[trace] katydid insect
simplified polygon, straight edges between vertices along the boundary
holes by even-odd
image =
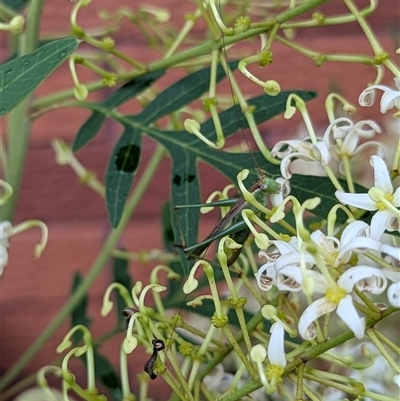
[[[250,234],[250,230],[241,217],[241,211],[245,208],[249,208],[257,213],[256,207],[251,206],[242,196],[236,199],[229,200],[211,203],[207,206],[225,206],[233,203],[232,207],[226,215],[221,219],[210,233],[204,240],[197,244],[184,248],[184,252],[188,254],[188,259],[193,259],[200,256],[209,246],[213,242],[229,234],[233,240],[239,244],[244,244]],[[266,205],[266,193],[272,194],[278,192],[280,188],[278,184],[271,178],[266,176],[263,171],[258,180],[248,189],[254,196],[257,201],[263,205]],[[241,253],[241,248],[232,253],[228,261],[228,266],[234,263]],[[201,207],[205,205],[189,205],[185,206],[178,206],[175,208],[190,207]]]

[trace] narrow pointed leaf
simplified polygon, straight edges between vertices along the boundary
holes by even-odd
[[[139,165],[141,150],[141,133],[137,128],[130,126],[125,126],[125,130],[114,149],[108,164],[106,175],[106,200],[109,217],[113,228],[117,227],[119,223],[128,194],[133,184],[134,177],[137,171]]]
[[[209,89],[210,75],[210,68],[204,68],[185,77],[166,89],[143,110],[137,117],[142,124],[148,124],[162,117],[170,114],[180,109],[184,106],[199,98],[201,95]],[[219,65],[217,69],[216,82],[220,81],[227,76],[226,75],[221,65]],[[238,61],[229,63],[232,70],[237,69]]]
[[[313,210],[310,212],[321,219],[325,219],[332,207],[333,207],[339,203],[338,199],[334,195],[336,190],[330,179],[327,177],[312,176],[308,174],[304,175],[294,174],[291,179],[290,183],[291,187],[291,195],[295,196],[301,203],[308,199],[317,197],[321,198],[321,203]],[[358,184],[354,184],[355,186],[356,193],[367,193],[368,189]],[[339,214],[337,222],[342,223],[346,221],[348,216],[344,214]],[[343,180],[339,180],[339,181],[343,188],[347,188],[347,183]]]
[[[18,12],[20,11],[28,5],[29,1],[30,0],[2,0],[3,5],[4,5],[10,8],[16,12]]]
[[[230,153],[211,149],[196,137],[184,131],[160,131],[142,122],[143,115],[135,116],[122,116],[111,111],[110,116],[125,126],[146,134],[166,147],[172,157],[171,193],[173,205],[199,203],[199,188],[197,170],[197,161],[200,159],[214,167],[227,177],[234,182],[239,171],[245,168],[251,169],[251,175],[249,179],[249,187],[258,177],[257,168],[261,168],[267,171],[273,178],[280,175],[278,166],[268,163],[259,151],[252,154],[244,153]],[[257,123],[263,122],[286,110],[286,100],[291,93],[295,93],[306,101],[316,96],[314,92],[304,91],[292,91],[290,92],[282,92],[278,97],[270,97],[263,95],[250,100],[247,102],[255,108],[254,117]],[[193,209],[185,209],[173,214],[179,219],[173,222],[176,243],[184,246],[196,244],[199,216],[199,212]],[[231,136],[247,126],[244,122],[238,125],[236,106],[235,106],[220,114],[223,129],[227,137]],[[201,130],[206,137],[211,140],[215,140],[215,130],[212,122],[209,120],[201,125]],[[182,251],[178,251],[185,271],[189,268],[190,264],[186,261],[186,256]],[[96,103],[87,105],[94,110],[103,111]]]
[[[17,106],[57,68],[61,64],[65,61],[68,57],[78,46],[79,40],[75,38],[65,38],[53,41],[39,48],[31,53],[14,59],[0,66],[0,115],[5,115]]]
[[[165,74],[164,70],[160,71],[152,72],[128,82],[118,89],[105,101],[98,105],[103,109],[100,111],[96,110],[92,112],[92,114],[80,128],[74,140],[72,151],[76,152],[88,144],[99,132],[108,114],[108,111],[117,107],[127,101],[137,96],[152,85],[158,79]]]
[[[247,103],[255,108],[254,117],[257,124],[267,121],[276,116],[285,112],[287,99],[290,94],[297,94],[302,100],[307,101],[314,99],[316,97],[316,93],[312,91],[301,91],[295,90],[293,91],[284,91],[275,96],[269,96],[265,94],[248,100]],[[238,104],[220,114],[220,122],[225,136],[229,136],[235,133],[248,128],[248,124]],[[201,133],[211,140],[215,137],[215,128],[212,119],[209,119],[201,125]]]
[[[123,397],[122,392],[120,379],[118,374],[109,360],[103,355],[99,352],[98,347],[94,347],[94,359],[96,380],[100,381],[108,390],[112,395],[112,401],[121,401]],[[86,364],[85,356],[82,357]]]
[[[129,264],[126,258],[114,258],[113,261],[112,274],[113,272],[113,282],[119,283],[123,285],[129,292],[133,286],[131,276],[129,272]],[[132,305],[126,305],[124,300],[118,291],[115,291],[116,301],[116,310],[119,327],[125,328],[125,322],[126,318],[123,317],[121,313],[124,308]]]
[[[75,307],[72,312],[71,317],[71,327],[73,327],[80,324],[86,326],[88,329],[90,326],[91,320],[87,313],[88,301],[88,297],[85,295]],[[76,272],[74,275],[72,289],[71,293],[74,294],[79,286],[83,279],[80,272]],[[82,331],[80,330],[73,334],[73,340],[75,345],[79,344],[83,337]]]

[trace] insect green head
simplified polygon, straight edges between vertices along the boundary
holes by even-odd
[[[264,176],[261,177],[261,181],[260,188],[263,192],[273,194],[279,192],[280,190],[281,189],[279,184],[272,178],[264,175]]]

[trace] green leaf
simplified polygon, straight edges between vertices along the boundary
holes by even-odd
[[[76,152],[92,141],[97,134],[98,134],[106,119],[106,115],[98,111],[94,111],[91,115],[83,124],[80,128],[74,140],[72,147],[72,151]]]
[[[112,118],[126,127],[130,127],[137,133],[145,133],[166,147],[172,157],[171,189],[172,205],[200,203],[199,179],[197,169],[197,163],[200,158],[220,171],[232,181],[236,180],[237,173],[245,168],[253,170],[250,179],[256,181],[257,177],[256,167],[260,167],[273,176],[280,176],[278,167],[267,162],[259,152],[253,154],[243,153],[234,153],[212,150],[196,137],[184,131],[161,131],[154,128],[150,125],[152,119],[158,118],[166,113],[175,111],[180,105],[191,100],[195,96],[187,95],[184,91],[196,90],[196,96],[200,90],[206,90],[209,82],[199,80],[198,75],[189,88],[186,81],[182,80],[162,93],[170,91],[173,102],[166,102],[165,106],[155,101],[149,107],[152,112],[145,110],[137,116],[124,116],[106,108],[102,105],[89,103],[86,106]],[[254,118],[257,123],[263,122],[285,111],[287,98],[293,92],[306,101],[310,100],[316,96],[315,92],[305,91],[283,92],[275,97],[270,97],[264,94],[247,102],[254,107]],[[199,211],[187,209],[175,214],[173,223],[175,240],[176,244],[191,245],[197,242],[197,237],[199,218]],[[109,213],[113,227],[117,225],[123,210],[123,206],[133,181],[118,181],[118,190],[115,189],[115,182],[110,182],[113,186],[107,199]],[[247,127],[247,123],[242,117],[239,125],[236,117],[241,114],[238,106],[234,106],[220,115],[222,129],[227,137]],[[214,126],[211,119],[201,125],[201,132],[210,140],[214,140],[215,136]],[[184,272],[187,272],[190,265],[183,251],[178,249]],[[207,74],[199,76],[205,79]],[[201,71],[195,74],[204,73]],[[112,160],[115,158],[115,151]]]
[[[113,275],[113,281],[122,284],[130,292],[133,285],[131,276],[129,272],[129,264],[127,259],[119,258],[114,258],[113,261],[112,273]],[[125,322],[126,318],[123,317],[121,313],[124,308],[132,305],[126,305],[124,300],[117,290],[115,291],[116,297],[116,310],[117,314],[118,324],[121,328],[125,328]]]
[[[16,12],[20,12],[21,11],[28,5],[29,1],[30,0],[2,0],[3,5],[4,5],[10,8]]]
[[[75,38],[63,38],[52,42],[41,47],[29,54],[14,59],[0,66],[0,115],[5,115],[18,105],[56,69],[78,46],[79,40]]]
[[[217,169],[232,181],[236,182],[236,175],[245,168],[254,171],[249,181],[249,185],[258,178],[255,168],[258,166],[267,171],[269,175],[276,177],[280,175],[279,166],[268,163],[262,155],[258,152],[252,154],[244,153],[229,153],[211,149],[198,139],[183,131],[159,131],[153,128],[143,127],[144,131],[151,137],[164,145],[171,155],[172,161],[171,188],[171,199],[172,205],[195,204],[200,202],[199,180],[197,170],[197,160],[200,159]],[[286,102],[289,95],[295,93],[307,102],[316,96],[315,92],[299,91],[283,92],[274,98],[264,95],[248,100],[249,104],[255,107],[254,117],[257,124],[272,118],[286,109]],[[199,220],[199,211],[192,209],[183,209],[174,213],[176,217],[173,221],[175,239],[176,243],[187,246],[197,243],[197,236]],[[247,128],[247,121],[242,120],[240,126],[237,122],[237,105],[220,114],[222,129],[226,137],[231,136],[241,128]],[[210,140],[216,137],[213,123],[209,120],[202,124],[200,131]],[[191,265],[183,251],[178,249],[183,268],[187,272]]]
[[[162,117],[170,114],[180,109],[184,106],[199,98],[209,87],[210,67],[199,70],[189,75],[180,80],[166,89],[143,110],[137,117],[142,124],[148,124]],[[217,82],[226,77],[225,73],[221,65],[218,65],[216,77],[216,82]],[[236,69],[238,64],[237,60],[229,63],[232,70]]]
[[[88,297],[84,296],[81,300],[76,306],[73,310],[71,314],[71,327],[73,327],[80,324],[85,326],[89,328],[91,323],[91,319],[87,314],[88,301]],[[83,279],[82,275],[78,272],[76,272],[73,278],[73,282],[71,294],[73,295],[79,286]],[[73,340],[76,345],[83,339],[83,334],[81,330],[78,331],[73,334]]]
[[[165,74],[164,70],[160,71],[152,72],[128,82],[118,89],[105,101],[99,104],[105,109],[102,111],[97,111],[96,109],[80,128],[74,140],[72,151],[76,152],[89,143],[99,132],[107,116],[107,110],[112,110],[125,102],[135,97],[152,85],[158,79]]]
[[[133,184],[134,177],[137,171],[139,165],[141,150],[141,131],[135,127],[126,125],[123,133],[113,151],[109,161],[106,173],[106,200],[109,217],[113,228],[118,226],[128,194]]]
[[[326,219],[331,208],[339,203],[338,199],[335,196],[336,189],[328,177],[319,177],[315,176],[294,174],[290,180],[291,190],[290,196],[291,195],[295,196],[301,203],[308,199],[317,197],[321,198],[321,203],[314,209],[310,212],[320,219]],[[348,217],[344,212],[338,214],[337,223],[344,223]],[[355,183],[356,193],[368,193],[367,189]],[[343,188],[347,188],[345,181],[339,179],[339,181]]]
[[[168,114],[170,114],[196,99],[208,89],[209,84],[210,68],[205,68],[185,77],[166,89],[141,112],[136,118],[140,120],[141,124],[148,124]],[[75,138],[72,149],[74,153],[86,145],[98,134],[107,116],[112,117],[111,110],[137,95],[150,86],[159,78],[166,73],[164,70],[149,73],[134,80],[129,82],[117,90],[110,98],[103,102],[96,105],[88,103],[82,103],[82,105],[94,110],[92,114],[86,122],[82,125]],[[217,70],[217,83],[225,77],[225,73],[220,65]],[[236,68],[238,63],[236,61],[229,63],[232,70]]]
[[[112,395],[112,401],[118,401],[122,400],[122,395],[121,384],[119,376],[115,370],[113,366],[108,359],[99,352],[96,346],[94,349],[94,355],[95,373],[96,379],[100,381],[109,391]],[[83,355],[82,358],[86,363],[85,355]]]

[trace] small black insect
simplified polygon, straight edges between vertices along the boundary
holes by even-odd
[[[121,313],[126,319],[125,324],[125,328],[128,329],[129,322],[130,318],[133,314],[139,312],[133,307],[126,307]]]
[[[153,348],[153,352],[149,359],[147,361],[144,366],[144,370],[150,377],[153,380],[157,378],[157,376],[153,371],[153,367],[155,362],[157,358],[157,353],[165,348],[165,345],[163,341],[158,339],[154,339],[153,341],[152,339]]]

